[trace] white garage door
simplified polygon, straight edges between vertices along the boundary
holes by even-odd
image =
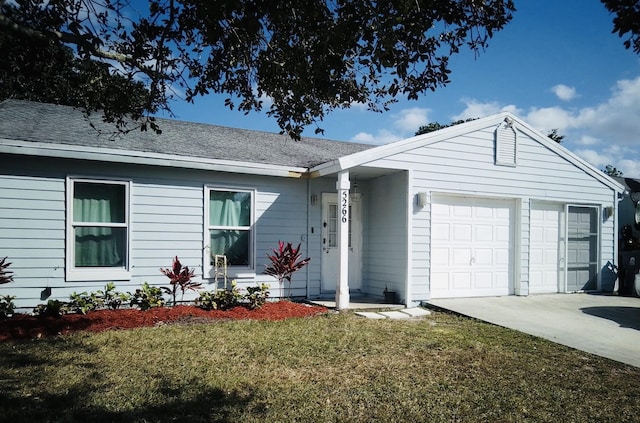
[[[531,203],[530,223],[530,260],[529,293],[555,293],[561,291],[561,266],[563,265],[562,252],[560,248],[561,229],[564,210],[564,205],[548,203]]]
[[[506,295],[513,294],[513,243],[514,201],[466,197],[434,197],[432,208],[431,293],[432,298],[483,296]]]

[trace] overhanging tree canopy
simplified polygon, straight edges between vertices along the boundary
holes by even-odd
[[[222,1],[200,0],[155,0],[133,3],[127,0],[0,0],[0,28],[5,32],[54,44],[56,49],[71,48],[80,64],[98,62],[129,83],[143,83],[149,92],[125,108],[135,116],[169,108],[169,102],[178,91],[189,101],[210,92],[227,94],[226,106],[246,112],[266,109],[283,131],[297,139],[306,126],[318,124],[329,111],[360,103],[375,111],[385,110],[399,95],[414,99],[449,82],[449,57],[466,49],[478,53],[486,47],[488,39],[509,22],[515,9],[512,0],[402,0],[373,2],[365,0],[234,0]],[[12,66],[18,73],[27,71],[29,59],[14,54]],[[121,114],[116,105],[103,102],[107,113]]]

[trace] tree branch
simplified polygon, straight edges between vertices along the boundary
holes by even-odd
[[[95,48],[95,46],[78,36],[67,32],[52,30],[41,31],[20,25],[12,21],[2,14],[0,14],[0,26],[7,29],[24,35],[33,38],[45,39],[54,38],[64,43],[73,44],[86,49],[94,56],[99,58],[118,61],[124,63],[132,58],[129,56]]]

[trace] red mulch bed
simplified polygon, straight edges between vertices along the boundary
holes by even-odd
[[[269,302],[259,309],[251,310],[243,306],[239,306],[226,311],[218,310],[206,311],[195,306],[181,305],[173,307],[162,307],[143,311],[136,309],[102,310],[92,311],[85,315],[77,314],[70,314],[59,317],[42,317],[19,314],[0,320],[0,342],[23,339],[30,339],[63,335],[79,331],[99,332],[107,330],[127,329],[148,326],[153,326],[171,323],[205,322],[211,320],[236,320],[240,319],[263,320],[282,320],[294,317],[308,317],[327,312],[327,308],[286,301]]]

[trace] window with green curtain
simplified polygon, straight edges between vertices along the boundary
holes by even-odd
[[[75,267],[125,267],[127,250],[126,185],[121,183],[108,183],[75,181],[73,185],[73,198],[72,223],[75,242],[74,263]]]
[[[252,238],[251,231],[253,219],[252,214],[252,193],[248,191],[209,190],[209,229],[210,251],[211,255],[223,254],[227,257],[227,261],[230,266],[250,266],[252,261],[251,252]]]

